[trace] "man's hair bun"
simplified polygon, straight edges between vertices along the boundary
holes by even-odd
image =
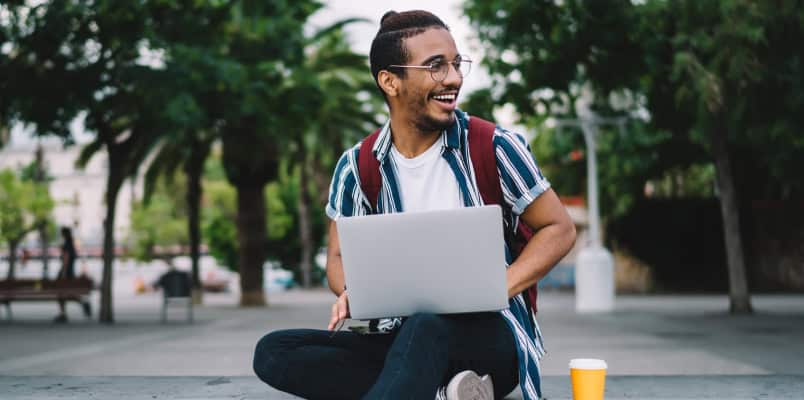
[[[399,15],[400,14],[395,11],[391,10],[387,12],[381,17],[380,24],[381,28],[382,27],[387,19],[395,17]]]

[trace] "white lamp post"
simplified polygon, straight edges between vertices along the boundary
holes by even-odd
[[[614,282],[614,263],[612,254],[602,245],[600,226],[599,199],[599,190],[596,153],[596,142],[600,125],[618,125],[622,131],[625,118],[600,118],[590,111],[583,118],[575,119],[556,119],[556,126],[559,130],[565,126],[580,127],[583,133],[585,141],[587,154],[587,191],[589,240],[586,246],[580,252],[576,263],[575,278],[576,312],[609,312],[613,310],[615,293]]]

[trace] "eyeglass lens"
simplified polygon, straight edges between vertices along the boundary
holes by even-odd
[[[466,77],[469,73],[471,69],[471,60],[455,60],[450,62],[439,62],[432,66],[431,71],[431,76],[435,81],[440,82],[444,80],[447,76],[449,72],[449,67],[451,63],[461,77]]]

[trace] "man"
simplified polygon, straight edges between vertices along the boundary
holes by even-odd
[[[543,277],[568,252],[575,239],[574,225],[537,167],[523,137],[499,128],[494,132],[494,147],[504,199],[504,214],[510,217],[508,226],[515,226],[519,218],[537,232],[507,269],[509,308],[500,312],[451,315],[417,314],[403,320],[385,320],[371,325],[381,334],[303,330],[279,331],[265,336],[257,345],[253,367],[260,378],[273,387],[307,398],[426,399],[483,399],[502,398],[519,383],[526,399],[540,398],[538,360],[543,353],[538,327],[529,318],[522,292]],[[372,44],[370,59],[372,73],[390,108],[390,120],[382,129],[371,152],[379,160],[382,183],[378,199],[368,199],[360,188],[357,161],[361,143],[346,151],[338,163],[332,182],[327,212],[330,219],[327,275],[330,288],[338,297],[332,308],[329,331],[349,316],[349,304],[343,274],[335,219],[345,216],[453,208],[483,205],[471,171],[466,142],[469,116],[456,108],[457,97],[471,61],[460,55],[447,26],[436,16],[420,10],[400,13],[390,12],[383,17],[379,31]]]

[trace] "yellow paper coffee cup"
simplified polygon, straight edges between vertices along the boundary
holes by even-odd
[[[607,366],[605,360],[595,359],[572,359],[569,365],[574,400],[604,400],[605,378]]]

